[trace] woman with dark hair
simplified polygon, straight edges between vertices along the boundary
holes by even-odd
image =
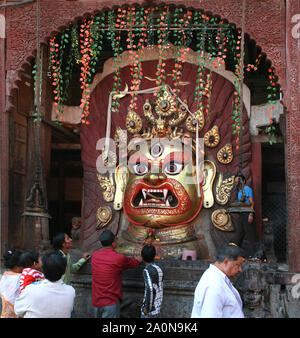
[[[22,274],[20,278],[20,292],[22,292],[26,286],[34,282],[37,282],[42,280],[45,278],[43,273],[40,271],[42,264],[40,255],[37,251],[29,249],[30,250],[26,250],[21,256],[20,259],[20,263],[24,268],[22,272]]]
[[[62,250],[63,246],[64,242],[65,244],[65,240],[66,234],[64,233],[60,233],[56,235],[53,239],[53,247],[55,251],[57,251]]]
[[[1,318],[16,318],[17,316],[14,311],[14,305],[16,297],[19,295],[20,290],[19,285],[19,281],[21,274],[23,268],[20,265],[19,260],[21,255],[21,251],[18,251],[13,249],[7,251],[4,255],[4,265],[7,270],[4,272],[0,282],[0,292],[2,300],[2,309]]]

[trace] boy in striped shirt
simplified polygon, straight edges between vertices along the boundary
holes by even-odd
[[[152,245],[145,245],[142,250],[141,254],[145,264],[145,267],[143,271],[143,275],[145,286],[145,290],[144,294],[143,303],[141,307],[141,318],[158,318],[160,314],[161,306],[163,298],[163,273],[160,267],[154,263],[154,260],[156,253],[155,247]]]

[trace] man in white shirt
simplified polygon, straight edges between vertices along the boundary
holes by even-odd
[[[65,258],[57,253],[52,253],[42,256],[42,267],[46,280],[28,285],[22,292],[16,300],[14,309],[16,314],[25,318],[70,318],[73,307],[75,295],[75,290],[72,286],[64,284],[61,279],[62,276],[65,272],[67,263]]]
[[[203,274],[195,290],[194,297],[194,302],[191,317],[194,318],[245,318],[242,309],[242,301],[238,291],[234,287],[228,278],[235,277],[240,272],[242,271],[242,264],[245,260],[241,249],[236,244],[231,243],[221,247],[218,252],[216,262],[210,265],[208,269]]]

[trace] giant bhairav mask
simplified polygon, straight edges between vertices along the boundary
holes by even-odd
[[[126,254],[139,254],[146,237],[152,233],[159,257],[179,257],[184,249],[193,249],[193,244],[197,243],[198,259],[215,258],[216,248],[225,243],[230,241],[237,224],[238,215],[226,213],[227,207],[235,199],[234,186],[234,175],[238,172],[241,159],[236,137],[232,132],[232,103],[234,99],[234,85],[220,74],[212,72],[212,88],[209,108],[207,98],[204,94],[200,104],[195,98],[197,66],[192,60],[198,59],[191,50],[188,54],[190,61],[184,63],[182,81],[178,96],[174,95],[170,87],[160,95],[155,95],[156,88],[151,88],[151,79],[155,79],[157,60],[143,62],[144,75],[140,92],[136,93],[135,107],[131,105],[130,92],[126,89],[132,78],[130,67],[125,65],[121,70],[123,92],[112,92],[113,74],[103,77],[91,95],[91,112],[89,116],[90,126],[82,126],[80,134],[82,149],[81,153],[84,172],[84,190],[82,226],[82,250],[90,250],[98,247],[98,232],[107,227],[118,236],[118,250]],[[251,142],[248,117],[244,106],[243,121],[244,131],[242,141],[242,165],[244,174],[251,179]],[[97,162],[103,154],[104,148],[113,152],[115,156],[110,156],[107,163],[113,169],[108,172],[98,170]],[[204,165],[197,168],[196,149],[197,132],[205,146]],[[184,162],[177,160],[187,140],[193,140],[190,152],[193,156],[184,158]],[[117,95],[120,105],[117,113],[109,109],[110,103]],[[109,140],[115,136],[115,142],[108,141],[111,147],[98,144],[99,140]],[[168,163],[168,152],[174,152],[174,159],[179,163]],[[186,211],[183,196],[186,196],[186,204],[191,202],[192,210]],[[174,60],[166,60],[167,69],[172,69]],[[179,140],[171,150],[166,140],[171,142]],[[172,86],[171,77],[167,75],[167,85]],[[211,109],[203,114],[199,107]],[[163,148],[155,147],[156,143],[162,144]],[[195,184],[188,183],[186,179],[191,179]],[[121,144],[125,144],[123,150]]]
[[[120,164],[115,171],[116,192],[113,206],[117,210],[123,209],[130,223],[129,227],[123,234],[119,247],[120,251],[129,254],[138,252],[138,244],[142,245],[149,233],[154,232],[153,239],[156,245],[174,247],[165,249],[163,255],[167,253],[171,255],[181,254],[183,249],[195,249],[190,243],[195,240],[194,230],[190,223],[197,216],[203,205],[204,195],[202,186],[204,181],[206,194],[211,194],[211,180],[206,173],[204,157],[195,140],[188,132],[196,132],[196,127],[203,128],[203,114],[199,112],[197,118],[188,112],[187,106],[182,102],[176,103],[174,97],[166,86],[153,105],[147,99],[142,109],[148,125],[148,129],[143,129],[143,123],[140,115],[130,110],[127,115],[126,124],[127,131],[133,136],[127,148],[127,166]],[[118,129],[114,138],[118,143],[122,137],[122,130]],[[185,123],[185,128],[178,129],[178,125]]]

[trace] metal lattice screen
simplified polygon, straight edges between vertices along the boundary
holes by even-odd
[[[271,221],[273,226],[274,244],[274,249],[276,257],[279,262],[286,262],[287,241],[286,234],[286,221],[287,217],[286,202],[286,196],[283,194],[273,194],[271,195],[265,195],[263,198],[263,202],[262,204],[264,217],[267,217]]]

